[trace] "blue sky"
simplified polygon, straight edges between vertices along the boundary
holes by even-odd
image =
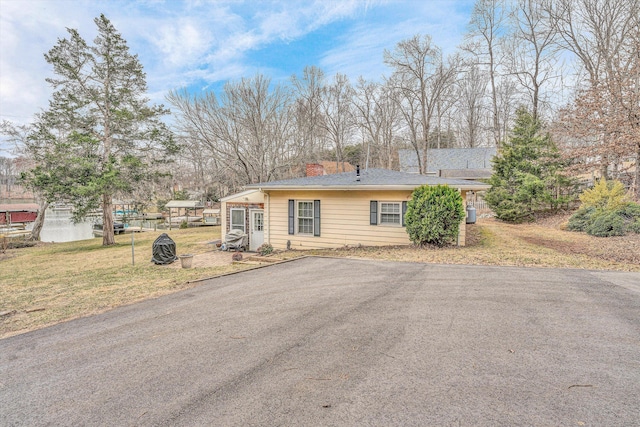
[[[419,33],[431,35],[435,44],[449,54],[462,42],[474,0],[373,0],[311,1],[275,0],[271,1],[213,0],[168,1],[158,0],[0,0],[0,119],[26,124],[35,113],[46,107],[52,90],[44,80],[52,73],[42,55],[54,46],[58,38],[67,37],[66,27],[77,29],[86,41],[92,41],[96,34],[94,18],[103,12],[128,42],[132,53],[138,54],[146,72],[150,98],[157,103],[166,103],[164,97],[169,90],[187,87],[190,91],[219,90],[224,82],[261,73],[276,82],[285,80],[294,74],[300,75],[306,65],[318,65],[329,77],[337,72],[346,73],[353,82],[360,76],[376,81],[389,72],[382,59],[384,49],[393,49],[396,43]],[[0,155],[6,155],[7,146],[0,141]]]

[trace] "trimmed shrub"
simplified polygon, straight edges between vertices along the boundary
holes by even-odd
[[[629,201],[622,184],[618,181],[607,181],[602,178],[592,189],[586,190],[579,196],[583,206],[569,219],[567,228],[572,231],[584,231],[591,235],[600,237],[621,236],[629,232],[640,233],[640,204]]]
[[[616,210],[625,207],[629,202],[628,198],[625,191],[624,186],[620,181],[608,181],[605,179],[600,179],[593,188],[584,191],[579,197],[583,207],[593,207],[597,209],[612,210]]]
[[[640,234],[640,204],[634,203],[628,203],[619,211],[622,218],[625,222],[625,228],[627,232],[631,232],[635,233]]]
[[[600,237],[621,236],[625,234],[625,223],[618,211],[597,211],[592,217],[590,222],[587,226],[585,231],[589,234],[595,236]]]
[[[625,219],[632,220],[640,220],[640,204],[634,203],[628,203],[622,207],[619,211],[621,215],[625,217]]]
[[[629,203],[620,208],[613,210],[601,209],[597,209],[591,206],[587,207],[581,207],[569,220],[567,228],[572,231],[584,231],[591,235],[600,237],[617,236],[623,235],[629,232],[640,233],[640,205],[633,203]]]
[[[635,221],[628,225],[628,230],[631,232],[638,234],[640,234],[640,218],[637,218]]]
[[[587,228],[592,221],[592,218],[596,211],[595,207],[581,207],[575,214],[571,216],[568,222],[567,228],[571,231],[586,231]]]
[[[412,194],[412,199],[408,201],[405,217],[406,229],[411,241],[416,245],[433,244],[440,246],[456,241],[461,221],[465,218],[465,211],[461,195],[457,190],[447,186],[437,185],[439,186],[422,186],[414,190]]]

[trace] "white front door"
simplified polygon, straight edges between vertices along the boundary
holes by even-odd
[[[249,239],[250,243],[249,245],[251,251],[256,251],[264,242],[264,210],[250,210],[250,234]]]

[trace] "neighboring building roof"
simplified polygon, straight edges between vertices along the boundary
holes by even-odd
[[[429,149],[427,153],[427,173],[438,173],[442,170],[463,170],[461,169],[492,170],[491,160],[497,153],[496,147],[484,147],[482,148],[463,148],[441,149]],[[419,173],[418,161],[415,150],[409,149],[398,150],[400,169],[405,172],[412,173]]]
[[[349,172],[320,176],[296,178],[292,179],[247,185],[247,189],[273,190],[296,189],[349,190],[394,189],[407,189],[412,190],[419,185],[445,185],[466,190],[483,190],[491,187],[481,182],[437,177],[407,173],[382,169],[368,169],[361,171],[359,178],[355,172]]]
[[[191,208],[189,209],[204,208],[203,204],[199,201],[187,200],[172,200],[165,204],[166,209],[167,208]]]
[[[265,197],[261,194],[259,189],[248,189],[247,190],[237,193],[229,195],[220,199],[221,202],[256,202]],[[246,186],[248,188],[251,186]]]
[[[39,204],[25,203],[18,203],[16,204],[0,204],[0,212],[37,212],[39,208]]]
[[[493,172],[492,169],[441,169],[439,175],[440,177],[445,178],[451,178],[468,180],[487,179],[491,177]]]

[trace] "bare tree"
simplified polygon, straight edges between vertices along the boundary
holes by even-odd
[[[632,159],[636,171],[633,181],[636,197],[640,199],[640,177],[638,173],[640,162],[640,46],[640,0],[557,0],[549,5],[547,9],[560,36],[559,45],[576,56],[586,73],[586,80],[579,91],[575,103],[563,112],[563,121],[559,127],[567,157],[576,160],[576,165],[585,171],[594,166],[599,167],[601,175],[606,177],[610,172],[616,172],[625,159]]]
[[[295,123],[296,140],[299,145],[299,151],[305,155],[301,159],[304,163],[308,160],[315,162],[320,160],[319,156],[322,151],[327,148],[324,144],[326,140],[325,133],[325,129],[322,124],[324,117],[322,111],[322,101],[326,83],[324,73],[320,68],[313,66],[308,66],[304,68],[302,77],[292,76],[293,94],[295,99],[293,109],[293,119]]]
[[[603,80],[615,81],[624,70],[619,68],[629,62],[620,57],[629,51],[629,45],[637,36],[638,29],[637,25],[640,13],[640,0],[556,0],[552,2],[545,3],[545,8],[559,36],[558,42],[559,46],[574,54],[586,71],[589,81],[593,83]]]
[[[454,106],[456,102],[456,93],[457,89],[456,85],[458,78],[458,72],[463,62],[462,58],[458,54],[448,58],[448,65],[439,67],[438,72],[438,78],[442,83],[442,89],[439,96],[435,99],[436,109],[435,113],[436,117],[435,142],[435,148],[451,148],[455,142],[455,138],[450,130],[450,117],[449,112]],[[443,120],[447,120],[447,131],[443,130]]]
[[[551,85],[559,79],[561,70],[557,55],[556,43],[557,33],[548,14],[548,8],[544,8],[548,0],[517,0],[509,18],[512,32],[512,36],[507,44],[506,54],[508,62],[509,74],[515,76],[520,86],[529,98],[530,110],[535,119],[537,119],[542,106],[547,99],[543,90],[543,86]]]
[[[8,141],[14,144],[14,152],[23,156],[27,163],[34,164],[45,164],[45,154],[49,152],[47,145],[34,138],[35,134],[33,125],[15,125],[5,120],[0,125],[0,133],[6,136]],[[33,240],[40,240],[40,236],[49,202],[44,196],[36,187],[30,186],[34,193],[38,206],[37,216],[32,228],[30,238]],[[12,164],[11,158],[7,160]]]
[[[394,165],[393,147],[394,139],[399,131],[400,119],[400,112],[398,108],[398,103],[393,99],[396,95],[393,88],[388,84],[379,84],[366,81],[361,77],[357,84],[354,102],[357,115],[357,123],[363,134],[366,141],[368,141],[366,155],[367,161],[366,168],[370,158],[375,166],[392,169]],[[370,152],[373,147],[373,153]]]
[[[14,162],[12,158],[0,157],[0,194],[3,185],[7,194],[9,198],[15,181],[15,174],[16,174]]]
[[[409,139],[416,152],[418,159],[419,173],[426,174],[427,153],[432,122],[437,110],[438,103],[455,82],[456,70],[448,64],[444,64],[441,51],[437,46],[432,45],[430,35],[423,36],[417,35],[410,39],[399,42],[393,52],[384,51],[384,62],[394,69],[394,74],[389,81],[399,93],[399,105],[410,135]]]
[[[341,167],[344,173],[344,163],[343,148],[352,141],[355,128],[355,121],[353,105],[353,99],[354,91],[346,75],[338,73],[330,84],[325,88],[320,107],[323,115],[322,126],[326,133],[326,137],[335,151],[338,171]]]
[[[499,83],[496,89],[496,97],[498,110],[498,122],[500,127],[499,131],[500,135],[506,136],[513,125],[513,120],[514,114],[517,109],[518,105],[522,103],[516,82],[507,76],[500,76]]]
[[[179,110],[177,128],[184,140],[207,148],[216,159],[217,178],[223,179],[233,189],[246,184],[266,181],[277,179],[284,170],[288,169],[298,153],[291,149],[292,124],[290,111],[291,107],[291,97],[289,91],[280,85],[270,89],[270,80],[260,75],[250,79],[241,79],[238,83],[229,82],[225,85],[220,100],[211,92],[201,97],[194,96],[185,91],[178,92],[172,91],[168,96],[168,101]]]
[[[499,146],[505,135],[501,131],[500,114],[498,102],[498,87],[499,67],[503,64],[502,37],[505,31],[505,7],[504,0],[477,0],[474,6],[464,49],[475,57],[477,64],[482,66],[487,72],[489,79],[492,110],[492,132],[495,145]]]
[[[478,146],[482,140],[483,128],[483,123],[486,117],[485,113],[486,107],[485,102],[486,86],[486,77],[477,65],[473,64],[463,74],[458,82],[458,99],[456,104],[458,119],[458,133],[463,146],[471,148]]]

